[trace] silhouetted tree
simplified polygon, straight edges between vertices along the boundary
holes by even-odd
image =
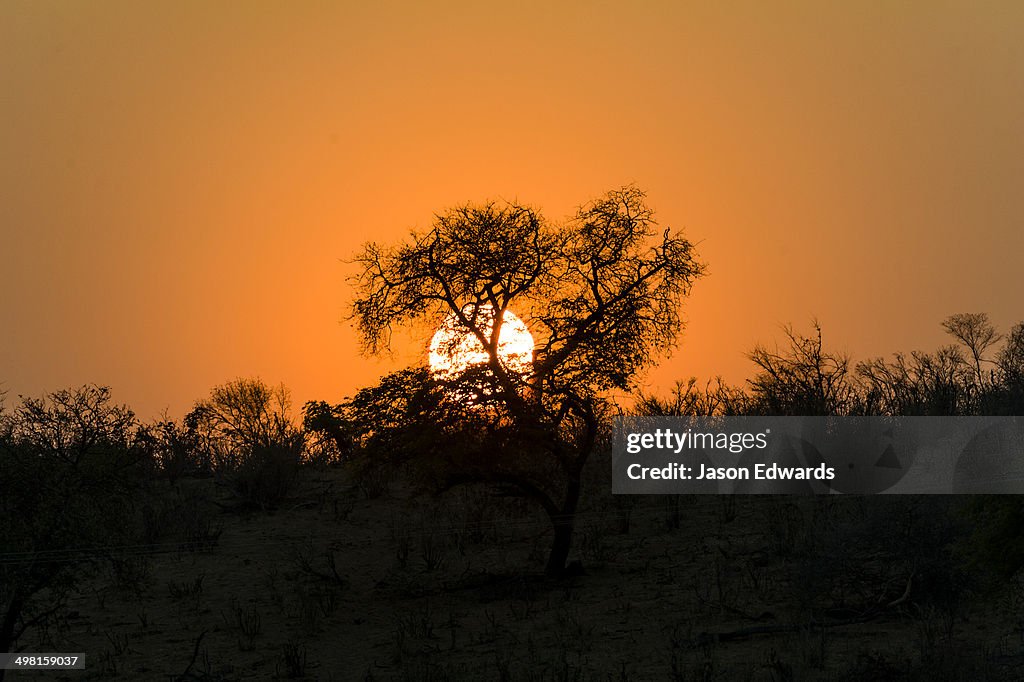
[[[934,353],[914,351],[909,354],[897,353],[890,363],[879,357],[858,363],[855,369],[860,385],[860,413],[868,415],[876,414],[914,416],[949,416],[970,413],[973,372],[958,346],[943,346]]]
[[[307,452],[312,459],[324,463],[333,463],[341,461],[349,457],[354,447],[354,426],[349,420],[343,407],[320,400],[307,402],[303,407],[303,429],[306,435],[307,445]]]
[[[985,313],[960,313],[949,316],[942,323],[943,328],[967,349],[973,362],[974,378],[978,387],[983,387],[986,383],[981,363],[990,361],[985,356],[986,352],[1001,338]]]
[[[1018,495],[979,495],[971,498],[968,508],[972,516],[972,538],[978,563],[994,569],[1002,578],[1009,579],[1024,566],[1024,500]],[[997,381],[985,394],[982,406],[983,414],[1024,416],[1024,321],[1012,328],[996,357]]]
[[[1003,346],[996,355],[995,363],[996,367],[991,384],[986,387],[980,408],[983,414],[1014,415],[1024,415],[1024,323],[1017,323],[1007,336]]]
[[[824,351],[821,328],[816,319],[813,323],[814,333],[808,337],[795,332],[791,326],[784,327],[787,347],[771,349],[759,344],[747,355],[759,369],[758,373],[748,381],[753,401],[751,408],[758,413],[776,415],[831,415],[848,413],[853,403],[854,391],[849,375],[849,359],[846,355]]]
[[[434,381],[426,367],[411,367],[383,376],[376,385],[361,389],[352,397],[337,405],[331,405],[322,401],[309,402],[304,407],[304,426],[310,439],[331,443],[330,447],[340,453],[356,467],[359,477],[379,475],[380,470],[401,462],[401,457],[393,457],[395,453],[415,453],[422,466],[436,444],[438,452],[445,450],[452,444],[444,435],[467,426],[467,420],[474,416],[483,417],[493,416],[494,412],[467,408],[462,400],[454,400],[442,383]]]
[[[1024,385],[1024,322],[1020,322],[1013,327],[997,357],[997,365],[999,369],[1001,381],[1009,384]]]
[[[304,443],[303,433],[292,420],[290,413],[290,394],[283,385],[272,387],[260,380],[241,378],[213,388],[209,396],[197,402],[185,419],[185,423],[202,457],[209,461],[216,476],[246,503],[253,504],[265,509],[274,507],[286,497],[302,459]]]
[[[149,427],[149,437],[151,438],[155,461],[172,486],[180,479],[187,476],[207,477],[212,475],[212,467],[208,457],[202,454],[198,445],[198,435],[194,429],[188,429],[186,425],[165,417]]]
[[[240,378],[212,388],[208,398],[197,401],[193,409],[186,417],[186,423],[200,438],[200,446],[208,452],[215,468],[232,467],[243,454],[255,447],[287,441],[295,437],[296,429],[290,418],[290,395],[283,385],[273,387],[256,378]]]
[[[62,607],[65,595],[90,572],[97,562],[131,540],[133,505],[149,464],[148,438],[130,409],[111,403],[109,388],[87,386],[71,391],[60,391],[41,399],[25,398],[12,414],[0,414],[0,638],[0,650],[11,652],[26,629],[43,624]]]
[[[699,389],[695,378],[677,384],[668,398],[639,394],[635,409],[640,414],[706,415],[710,414],[946,416],[980,414],[1014,415],[1024,411],[1024,322],[1015,326],[993,360],[989,356],[992,348],[1002,337],[989,322],[987,314],[956,314],[943,321],[943,328],[957,339],[957,344],[946,345],[933,352],[895,353],[891,361],[876,357],[856,363],[851,371],[848,356],[823,350],[821,327],[815,322],[813,335],[805,336],[785,327],[786,345],[772,349],[759,344],[747,356],[759,367],[746,392],[726,385],[720,380]],[[991,363],[995,368],[985,376],[984,363]]]
[[[460,206],[438,215],[430,231],[412,233],[407,242],[391,249],[368,243],[356,260],[361,271],[355,282],[358,294],[351,309],[367,351],[375,353],[388,347],[393,326],[417,322],[438,325],[451,317],[485,351],[487,361],[446,382],[447,395],[474,396],[460,401],[478,404],[475,420],[486,422],[472,432],[485,434],[472,456],[460,456],[449,472],[449,483],[483,482],[508,487],[541,504],[553,522],[554,540],[545,571],[551,576],[563,572],[571,543],[575,511],[579,501],[582,469],[597,442],[606,391],[631,388],[636,374],[673,345],[681,328],[680,303],[703,270],[689,241],[669,230],[659,230],[640,190],[626,186],[585,205],[564,225],[551,225],[533,209],[515,203]],[[535,343],[532,372],[508,366],[499,351],[504,314],[512,310],[527,323]]]
[[[856,364],[855,370],[859,383],[860,411],[865,414],[924,415],[1017,414],[1024,404],[1020,387],[1021,367],[1024,356],[1024,325],[1016,326],[993,360],[988,352],[1002,337],[990,323],[985,313],[952,315],[942,322],[942,326],[959,343],[942,347],[932,353],[914,351],[909,354],[897,353],[891,362],[876,358]],[[994,367],[987,372],[982,368],[988,362]]]

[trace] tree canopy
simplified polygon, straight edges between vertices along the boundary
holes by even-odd
[[[368,242],[354,261],[359,267],[352,313],[367,353],[388,349],[395,326],[418,324],[431,332],[453,316],[467,336],[477,339],[487,360],[446,381],[448,392],[405,390],[408,395],[434,396],[449,421],[475,425],[473,446],[447,450],[449,483],[479,481],[511,487],[540,503],[555,522],[555,545],[548,566],[549,573],[561,571],[567,552],[583,467],[596,442],[608,390],[634,388],[639,374],[675,346],[683,326],[681,303],[705,268],[682,232],[659,228],[641,190],[627,185],[581,206],[569,220],[553,224],[531,207],[516,203],[465,204],[438,214],[429,230],[411,233],[405,242],[390,247]],[[499,351],[504,317],[510,310],[525,322],[534,340],[533,363],[528,371],[506,362]],[[411,372],[386,378],[376,391],[362,392],[350,405],[355,409],[385,399],[384,411],[403,405],[438,417],[435,406],[424,412],[423,401],[400,401],[388,396],[411,379],[431,381],[429,374]],[[468,411],[449,398],[471,390],[489,409]]]
[[[693,245],[678,232],[659,229],[642,191],[632,186],[613,191],[580,207],[574,217],[562,224],[551,224],[533,208],[514,203],[465,204],[438,215],[428,232],[412,232],[408,241],[390,248],[369,242],[356,259],[361,274],[355,280],[357,295],[352,312],[367,351],[375,353],[388,347],[394,326],[423,321],[435,327],[450,314],[489,351],[489,367],[509,401],[540,401],[545,395],[592,394],[611,388],[629,389],[639,372],[675,345],[682,327],[681,302],[695,280],[704,273],[704,265],[696,259]],[[535,341],[534,371],[528,382],[507,370],[496,351],[501,330],[483,311],[494,310],[499,318],[511,308],[528,326]]]

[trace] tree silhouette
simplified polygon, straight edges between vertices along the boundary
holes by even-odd
[[[388,348],[394,326],[424,322],[430,330],[452,316],[485,352],[487,361],[446,382],[446,396],[475,394],[479,405],[460,416],[477,423],[475,447],[467,447],[449,463],[448,484],[485,482],[511,489],[541,504],[553,523],[554,538],[545,573],[556,576],[565,569],[580,492],[581,472],[596,443],[608,390],[632,388],[636,375],[673,346],[683,326],[679,304],[705,268],[695,257],[693,245],[677,232],[659,229],[641,191],[631,186],[610,192],[578,209],[575,216],[561,225],[550,224],[537,211],[517,203],[464,205],[438,215],[430,231],[413,233],[406,242],[390,249],[369,242],[355,260],[360,268],[352,311],[367,352],[376,353]],[[511,309],[527,323],[535,342],[532,372],[516,371],[499,354],[503,316]],[[439,402],[450,417],[453,400]]]
[[[971,356],[977,384],[980,388],[986,384],[981,363],[989,361],[985,356],[987,350],[1000,340],[1001,336],[990,322],[987,313],[959,313],[947,317],[942,324],[943,328],[966,348]]]
[[[1024,322],[1015,325],[1008,336],[1005,344],[999,353],[997,361],[1003,381],[1019,385],[1024,384]]]
[[[747,356],[759,369],[758,373],[748,381],[753,399],[751,406],[755,412],[772,415],[831,415],[849,413],[854,394],[849,375],[849,358],[845,355],[824,350],[820,324],[813,320],[814,335],[805,336],[786,325],[784,332],[788,343],[786,347],[772,349],[758,344]]]
[[[24,398],[12,414],[0,413],[0,651],[15,651],[20,637],[31,627],[44,625],[63,607],[66,596],[95,569],[97,562],[132,540],[132,511],[150,462],[149,439],[130,409],[111,403],[109,388],[88,385],[75,390],[58,391],[42,399]]]
[[[354,426],[346,417],[344,406],[332,405],[322,400],[314,400],[306,403],[303,407],[303,430],[306,435],[306,450],[310,460],[322,463],[337,463],[350,457],[354,446],[355,431]]]
[[[909,354],[896,353],[891,362],[878,357],[857,363],[855,371],[859,381],[859,402],[858,413],[867,415],[942,416],[962,415],[971,413],[970,395],[973,388],[974,374],[958,345],[946,345],[933,352],[913,351]]]
[[[258,506],[264,509],[276,507],[287,495],[303,454],[304,434],[290,418],[290,393],[283,385],[269,386],[259,379],[240,378],[213,388],[207,398],[198,401],[184,420],[190,442],[198,449],[200,459],[208,461],[216,477],[238,496],[243,503]]]
[[[999,353],[997,361],[1003,382],[1020,385],[1024,385],[1024,321],[1015,325],[1008,336],[1005,344]]]

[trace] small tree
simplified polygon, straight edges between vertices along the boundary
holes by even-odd
[[[1024,388],[1024,322],[1020,322],[1013,327],[997,357],[997,364],[1000,371],[1001,379],[1004,383]]]
[[[973,364],[974,377],[977,387],[983,388],[986,383],[982,367],[982,362],[991,362],[986,356],[987,350],[1000,340],[1001,336],[990,322],[987,313],[958,313],[950,316],[943,321],[942,325],[944,329],[968,350]]]
[[[986,414],[1019,415],[1024,414],[1024,323],[1017,323],[1006,337],[1004,344],[997,354],[995,360],[996,370],[993,374],[993,381],[982,396],[981,409]]]
[[[307,451],[313,461],[328,464],[340,462],[350,457],[354,446],[354,427],[349,421],[342,406],[332,405],[324,401],[309,401],[303,407],[303,430],[306,435]]]
[[[264,509],[273,508],[285,498],[295,477],[303,452],[304,440],[303,433],[292,420],[290,394],[283,385],[273,387],[255,379],[237,379],[212,389],[209,397],[199,401],[185,419],[191,441],[195,443],[203,458],[210,462],[215,475],[245,503],[255,505]]]
[[[172,486],[181,478],[189,476],[207,477],[212,474],[210,459],[201,454],[196,431],[166,416],[148,427],[154,453],[154,461]]]
[[[96,566],[96,562],[131,541],[133,505],[149,464],[148,438],[130,409],[111,403],[109,388],[87,385],[77,390],[56,392],[42,399],[25,398],[11,415],[0,414],[0,616],[0,651],[14,651],[20,637],[30,628],[46,623],[62,606],[65,595]]]
[[[446,396],[475,394],[480,407],[463,417],[480,423],[463,456],[450,462],[449,483],[485,482],[511,489],[541,504],[552,521],[555,536],[545,572],[553,576],[563,572],[571,543],[574,518],[579,499],[582,470],[597,441],[608,390],[632,388],[636,375],[674,345],[682,326],[680,303],[704,268],[694,255],[693,245],[677,232],[659,230],[639,188],[625,187],[582,206],[566,224],[552,226],[535,210],[515,203],[460,206],[438,215],[430,231],[412,233],[406,242],[390,249],[370,242],[355,260],[360,268],[352,312],[367,351],[374,354],[388,348],[393,326],[421,322],[433,329],[450,317],[484,351],[485,362],[446,382]],[[532,372],[509,366],[500,352],[503,315],[512,310],[527,323],[535,342]],[[453,419],[451,399],[445,413]]]
[[[846,355],[824,351],[820,324],[814,320],[814,333],[808,337],[795,332],[791,326],[783,328],[789,345],[781,349],[757,345],[747,356],[760,368],[754,378],[748,381],[752,395],[754,411],[774,415],[831,415],[848,413],[854,397],[854,390],[849,379],[849,359]]]

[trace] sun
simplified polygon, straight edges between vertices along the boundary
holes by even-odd
[[[442,324],[432,338],[429,347],[429,366],[434,376],[442,380],[450,380],[458,377],[470,366],[487,363],[488,355],[478,338],[452,314]],[[511,311],[505,310],[499,336],[498,353],[499,359],[506,368],[522,376],[532,373],[534,341],[525,323]],[[488,303],[478,309],[478,319],[482,319],[481,329],[488,337],[493,329],[495,315],[493,309]],[[468,306],[462,310],[468,316],[473,310]]]

